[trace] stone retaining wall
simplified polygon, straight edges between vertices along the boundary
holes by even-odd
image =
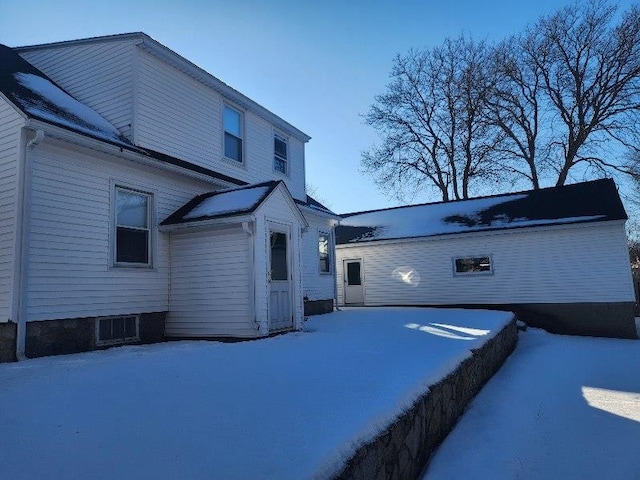
[[[402,415],[384,432],[367,444],[361,447],[335,478],[353,480],[357,479],[368,480],[416,479],[421,475],[431,455],[453,428],[471,400],[500,367],[517,345],[517,330],[515,319],[492,339],[478,349],[453,372],[432,387],[414,403],[413,407]]]

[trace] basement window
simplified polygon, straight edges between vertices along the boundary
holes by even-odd
[[[454,275],[479,274],[491,274],[493,273],[491,256],[487,255],[482,256],[466,257],[456,257],[453,259],[454,267]]]
[[[137,314],[129,316],[105,317],[96,319],[96,345],[106,345],[124,343],[139,340],[139,323]]]

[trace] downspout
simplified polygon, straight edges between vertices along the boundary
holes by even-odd
[[[16,257],[18,263],[16,283],[17,289],[17,323],[16,346],[16,357],[19,362],[28,358],[25,354],[26,340],[26,327],[27,293],[28,286],[27,275],[28,238],[30,217],[31,175],[31,164],[29,160],[29,154],[45,137],[44,131],[40,129],[35,132],[35,136],[25,144],[25,148],[21,151],[21,164],[22,170],[19,182],[19,190],[18,199],[20,203],[17,210],[18,214],[16,229],[18,235]]]
[[[255,247],[254,243],[255,241],[252,228],[254,222],[242,222],[242,230],[248,235],[249,251],[249,270],[248,274],[249,278],[249,314],[253,325],[256,330],[260,330],[260,326],[257,320],[256,315],[255,284],[256,279],[255,276]]]
[[[332,258],[334,277],[334,302],[336,311],[342,311],[339,307],[338,300],[338,286],[337,279],[338,279],[336,251],[335,240],[335,228],[339,225],[339,221],[334,225],[333,225],[331,238],[332,246]]]

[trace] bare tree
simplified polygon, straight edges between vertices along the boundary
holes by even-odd
[[[523,32],[494,47],[462,37],[444,42],[442,46],[396,57],[387,93],[379,96],[364,119],[382,135],[381,144],[363,153],[363,167],[381,187],[399,194],[420,190],[427,186],[435,188],[444,200],[469,197],[472,186],[512,182],[519,178],[536,190],[544,180],[563,186],[573,171],[585,177],[601,177],[618,173],[633,174],[640,172],[640,162],[628,162],[624,149],[640,149],[640,7],[633,6],[620,14],[611,2],[604,0],[591,0],[576,3],[540,19]]]
[[[372,175],[378,185],[399,195],[410,194],[427,186],[437,189],[443,201],[469,197],[471,184],[476,179],[498,175],[491,165],[491,157],[503,134],[493,125],[486,122],[486,97],[492,90],[488,73],[488,46],[459,36],[457,40],[447,40],[439,47],[422,51],[413,50],[395,58],[390,83],[385,94],[379,95],[364,119],[381,133],[382,144],[363,153],[363,168]]]
[[[640,10],[635,5],[618,17],[615,5],[601,0],[591,0],[585,3],[575,3],[537,21],[522,34],[511,38],[497,50],[495,67],[500,76],[498,99],[494,109],[495,118],[514,144],[514,157],[523,159],[528,169],[526,175],[534,188],[538,188],[541,174],[548,175],[552,170],[554,183],[559,186],[566,182],[570,171],[578,167],[583,175],[602,176],[617,172],[632,173],[630,165],[622,159],[609,158],[614,145],[630,149],[637,145],[640,104]]]

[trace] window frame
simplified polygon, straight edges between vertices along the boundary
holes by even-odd
[[[466,255],[456,256],[452,257],[452,270],[454,276],[461,276],[494,275],[494,264],[493,259],[491,254],[475,254],[473,255]],[[479,271],[463,271],[461,272],[457,271],[457,260],[481,260],[486,258],[489,260],[489,270]]]
[[[333,272],[332,262],[333,264],[332,255],[332,237],[331,233],[326,231],[318,230],[318,272],[322,275],[331,275]],[[319,244],[320,242],[320,237],[324,235],[327,237],[327,259],[328,271],[323,271],[321,267],[321,262],[322,258],[320,254]]]
[[[289,176],[289,158],[290,154],[289,143],[289,137],[281,132],[275,131],[273,133],[274,142],[273,163],[272,165],[273,171],[281,175]],[[283,159],[276,151],[275,143],[276,139],[281,140],[285,145],[285,155]],[[276,168],[276,159],[284,162],[285,167],[284,172]]]
[[[116,316],[96,317],[95,320],[95,346],[104,346],[124,344],[140,341],[140,328],[139,315],[114,315]],[[100,332],[100,325],[102,321],[112,321],[119,319],[123,319],[125,320],[133,318],[135,323],[135,336],[131,337],[127,337],[106,339],[101,339]]]
[[[222,116],[222,157],[236,165],[245,165],[245,112],[241,109],[229,103],[223,103]],[[238,137],[234,134],[226,130],[225,111],[227,109],[236,112],[240,118],[240,137]],[[226,136],[227,134],[239,140],[240,144],[239,154],[240,158],[239,160],[226,155]]]
[[[112,203],[111,220],[111,266],[118,268],[153,268],[154,250],[154,236],[155,215],[154,192],[147,191],[118,182],[113,184],[112,191],[113,199]],[[147,231],[147,262],[130,262],[118,261],[118,230],[117,209],[118,191],[123,191],[139,195],[144,195],[147,199],[147,229],[137,229]],[[123,226],[123,228],[133,228],[129,226]]]

